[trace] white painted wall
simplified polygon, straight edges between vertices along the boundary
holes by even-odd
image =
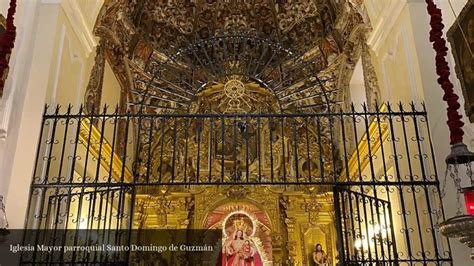
[[[0,150],[1,158],[0,164],[1,180],[1,193],[5,195],[7,212],[17,214],[8,216],[12,228],[19,228],[24,223],[28,194],[28,190],[23,188],[28,186],[30,182],[35,154],[34,149],[37,143],[37,136],[31,132],[39,132],[42,111],[44,103],[44,96],[47,88],[49,63],[52,56],[52,48],[54,44],[55,27],[58,11],[58,4],[43,5],[37,1],[25,1],[18,4],[17,25],[21,25],[18,29],[18,35],[12,57],[12,66],[6,85],[6,94],[2,99],[2,128],[5,133]],[[37,32],[41,28],[41,38]],[[9,196],[14,194],[14,198]]]
[[[449,132],[446,123],[447,118],[446,111],[446,104],[442,99],[444,93],[438,84],[435,69],[434,52],[432,48],[432,44],[428,42],[429,21],[429,17],[421,15],[423,11],[427,14],[425,1],[410,1],[409,6],[412,19],[418,23],[413,23],[413,28],[417,52],[420,62],[420,72],[424,90],[424,96],[430,120],[432,136],[434,140],[444,140],[442,141],[436,141],[435,149],[437,164],[441,182],[444,180],[445,165],[444,161],[446,157],[450,152],[449,137]],[[456,191],[454,187],[452,179],[448,177],[448,185],[444,202],[446,217],[448,218],[456,216],[457,208],[457,202]],[[472,261],[469,261],[469,249],[457,240],[452,240],[451,244],[453,255],[455,265],[472,265]],[[454,15],[447,0],[437,1],[443,12],[443,19],[446,26],[445,32],[454,24]],[[455,91],[462,99],[462,93],[459,81],[456,76],[454,69],[454,60],[452,54],[448,52],[448,59],[451,69],[451,80],[455,85]],[[469,122],[465,115],[463,107],[458,110],[463,114],[466,125],[464,129],[466,133],[465,140],[465,144],[471,144],[474,137],[473,127]],[[452,0],[452,3],[456,8],[458,15],[467,0]],[[464,102],[461,98],[461,105],[463,106]],[[471,151],[474,147],[470,145]]]
[[[365,86],[363,69],[362,65],[362,61],[363,60],[359,59],[358,63],[357,63],[353,73],[353,75],[349,83],[350,95],[351,100],[355,107],[357,111],[362,111],[362,105],[367,103],[366,91]]]
[[[425,0],[364,0],[374,31],[368,42],[374,53],[373,59],[381,86],[383,99],[393,102],[399,101],[406,102],[413,100],[417,102],[425,101],[427,108],[432,138],[435,142],[434,144],[439,180],[444,181],[445,164],[444,160],[450,151],[448,128],[446,124],[446,103],[442,100],[443,92],[437,82],[437,76],[435,70],[434,53],[432,45],[429,41],[429,17],[427,13]],[[469,256],[470,250],[456,240],[452,240],[451,245],[453,253],[454,265],[472,265]],[[457,211],[456,194],[451,180],[448,180],[447,194],[444,200],[444,209],[447,217],[454,217]],[[446,32],[454,22],[454,15],[447,0],[434,0],[442,10]],[[466,133],[465,141],[473,150],[474,127],[465,119],[466,125],[464,129]],[[452,72],[452,80],[455,85],[457,94],[462,97],[460,85],[455,75],[452,55],[449,53],[448,58]],[[469,0],[450,0],[457,15]],[[464,114],[462,107],[459,111]]]
[[[5,196],[8,217],[11,228],[23,228],[28,200],[28,193],[33,171],[41,123],[41,119],[45,103],[65,105],[71,103],[77,106],[82,102],[84,93],[94,60],[95,48],[97,42],[92,32],[95,19],[104,0],[26,0],[18,2],[16,22],[18,33],[10,64],[10,72],[0,104],[0,194]],[[0,0],[0,12],[5,13],[10,0]]]

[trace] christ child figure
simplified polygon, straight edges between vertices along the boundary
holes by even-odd
[[[244,243],[240,251],[240,252],[244,259],[244,265],[247,266],[254,266],[254,260],[255,250],[252,245],[250,241],[250,240],[246,239]]]

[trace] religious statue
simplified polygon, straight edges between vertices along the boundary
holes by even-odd
[[[318,243],[315,247],[312,256],[314,264],[318,266],[320,265],[322,266],[326,266],[328,265],[327,261],[328,259],[327,255],[322,248],[322,245]]]
[[[222,253],[222,265],[229,266],[263,266],[263,262],[261,257],[255,245],[250,237],[248,237],[243,228],[245,226],[242,220],[235,220],[234,225],[235,231],[231,234],[225,239],[223,248]]]

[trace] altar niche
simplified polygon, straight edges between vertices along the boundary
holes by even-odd
[[[234,261],[253,262],[256,266],[261,261],[265,265],[276,265],[290,261],[298,262],[302,265],[312,265],[311,254],[315,245],[322,242],[327,252],[326,261],[330,263],[335,262],[336,248],[336,237],[331,193],[306,193],[290,188],[269,187],[251,188],[246,187],[221,189],[221,192],[209,187],[209,191],[196,196],[196,203],[207,208],[198,208],[194,213],[194,220],[204,228],[218,228],[223,230],[223,245],[220,260],[223,265],[231,265]]]

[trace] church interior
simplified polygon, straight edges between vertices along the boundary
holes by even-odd
[[[0,111],[0,230],[15,229],[50,230],[55,241],[90,244],[91,238],[59,237],[60,232],[140,232],[146,236],[148,230],[213,230],[220,233],[211,255],[197,258],[163,253],[141,256],[128,253],[38,253],[20,258],[24,264],[44,263],[148,265],[472,265],[474,242],[474,178],[471,168],[474,146],[474,71],[474,2],[470,0],[129,0],[49,0],[27,1],[1,0],[0,12],[8,12],[3,32],[16,32],[10,50],[0,47],[0,58],[8,50],[3,78]],[[115,244],[130,245],[130,237],[114,237]],[[0,31],[0,46],[7,42]]]

